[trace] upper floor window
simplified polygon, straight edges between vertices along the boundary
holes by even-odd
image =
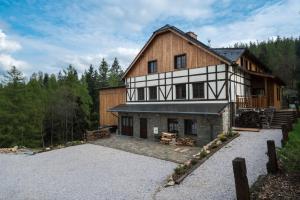
[[[183,55],[179,55],[175,56],[174,63],[175,66],[173,67],[176,69],[181,69],[186,68],[186,54],[181,54]]]
[[[193,98],[204,98],[204,83],[202,82],[198,83],[194,83],[192,84],[193,90]]]
[[[145,100],[144,89],[145,88],[138,88],[137,90],[138,96],[138,100],[141,101]]]
[[[153,87],[149,87],[149,99],[152,100],[157,100],[157,87],[155,86],[151,86]]]
[[[186,85],[184,84],[179,84],[177,85],[176,86],[176,99],[185,99],[186,97]]]
[[[154,73],[158,72],[157,71],[157,60],[152,60],[154,61],[149,61],[148,64],[148,72],[149,74]]]

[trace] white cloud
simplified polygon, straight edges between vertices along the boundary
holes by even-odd
[[[8,70],[13,66],[15,66],[19,68],[20,69],[25,69],[29,66],[28,65],[25,61],[19,60],[14,58],[11,54],[12,53],[21,49],[21,44],[16,41],[8,39],[6,34],[0,29],[0,71],[3,71]]]
[[[234,43],[268,39],[277,35],[285,36],[298,35],[300,31],[299,4],[297,0],[284,1],[273,5],[268,4],[264,7],[247,14],[243,19],[238,15],[234,18],[235,13],[231,9],[232,4],[231,0],[192,0],[188,1],[176,0],[146,0],[142,1],[128,0],[106,0],[102,1],[95,0],[81,1],[49,1],[39,6],[38,10],[44,14],[32,12],[29,16],[20,17],[19,22],[26,21],[25,26],[39,36],[10,34],[8,38],[0,29],[0,49],[4,49],[0,53],[5,61],[0,61],[0,69],[3,64],[14,63],[26,67],[27,74],[37,71],[56,73],[63,67],[72,64],[78,69],[79,73],[84,71],[91,64],[98,66],[103,56],[111,64],[114,57],[118,58],[122,66],[126,68],[135,57],[154,29],[168,22],[175,25],[181,24],[183,28],[196,32],[200,40],[206,43],[207,39],[211,40],[212,46],[227,46]],[[231,17],[233,21],[221,24],[215,21],[220,16],[226,18]],[[219,10],[214,10],[217,4]]]
[[[234,21],[233,23],[225,24],[221,26],[210,25],[195,29],[199,36],[200,40],[204,41],[207,39],[211,39],[212,46],[225,46],[232,45],[235,43],[240,42],[259,41],[266,40],[275,36],[288,37],[293,36],[298,37],[300,32],[300,16],[299,12],[300,8],[299,0],[288,0],[290,1],[285,1],[272,5],[268,5],[250,14],[246,19]]]
[[[14,58],[10,55],[6,54],[0,54],[0,68],[2,68],[2,70],[9,70],[12,66],[16,66],[17,68],[21,70],[25,70],[28,66],[29,65],[25,62],[20,60],[18,60]]]
[[[12,40],[7,39],[7,35],[0,29],[0,52],[4,52],[5,51],[9,52],[13,52],[21,49],[21,45],[17,42]]]

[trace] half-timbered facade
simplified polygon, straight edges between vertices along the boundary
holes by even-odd
[[[119,133],[124,135],[155,139],[163,132],[174,132],[181,136],[194,137],[200,145],[208,142],[221,132],[227,132],[231,124],[233,116],[237,108],[254,106],[258,107],[269,106],[280,108],[281,90],[282,82],[276,77],[246,49],[232,48],[213,49],[200,42],[195,34],[191,32],[186,33],[173,26],[167,25],[152,33],[153,34],[125,72],[123,77],[125,85],[124,93],[125,102],[112,108],[106,108],[108,112],[114,113],[118,120]]]

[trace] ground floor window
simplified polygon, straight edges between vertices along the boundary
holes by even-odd
[[[197,120],[190,119],[186,119],[185,121],[184,119],[184,123],[185,135],[197,135]]]
[[[176,119],[168,119],[168,132],[173,133],[178,133],[178,120]]]

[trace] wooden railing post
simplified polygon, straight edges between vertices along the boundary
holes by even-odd
[[[267,172],[273,174],[277,173],[278,171],[278,166],[276,153],[275,144],[274,140],[268,140],[267,143],[268,152],[267,152],[269,159],[269,161],[267,163]]]
[[[282,138],[281,142],[282,146],[283,147],[288,140],[288,129],[286,124],[285,124],[283,125],[282,126]]]
[[[237,157],[232,161],[233,167],[234,177],[235,181],[236,195],[237,200],[249,200],[250,198],[249,186],[248,182],[246,165],[245,160],[246,159],[242,158]]]

